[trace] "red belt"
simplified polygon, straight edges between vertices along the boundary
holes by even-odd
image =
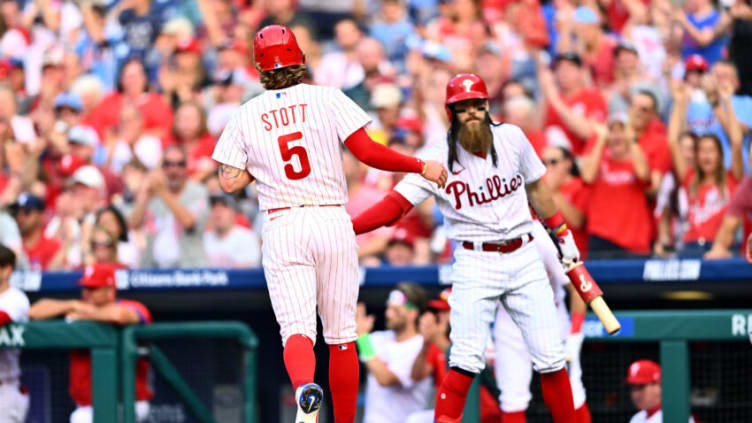
[[[481,246],[481,250],[487,252],[509,253],[514,251],[533,240],[532,234],[526,234],[521,237],[506,241],[502,243],[483,243]],[[473,242],[465,241],[461,245],[466,249],[475,250],[475,246]]]
[[[267,210],[267,213],[270,214],[281,211],[288,210],[293,208],[314,207],[340,207],[343,205],[339,204],[328,204],[326,205],[303,205],[290,207],[286,207],[270,209]]]

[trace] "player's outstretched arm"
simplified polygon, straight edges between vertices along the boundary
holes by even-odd
[[[383,199],[352,219],[353,229],[355,234],[359,234],[369,232],[383,226],[387,226],[395,222],[404,215],[412,208],[412,204],[403,196],[396,191],[392,190]]]
[[[362,128],[353,133],[345,140],[345,144],[357,159],[370,166],[382,170],[396,172],[418,173],[428,180],[436,183],[441,189],[445,185],[448,175],[446,169],[442,163],[435,161],[429,161],[425,162],[420,159],[401,154],[371,140],[365,130]]]
[[[253,176],[245,169],[238,168],[224,164],[220,164],[218,171],[219,180],[221,188],[227,193],[232,193],[244,188],[254,180]]]

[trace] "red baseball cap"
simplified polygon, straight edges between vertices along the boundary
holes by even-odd
[[[452,289],[453,288],[449,287],[441,291],[439,298],[428,301],[428,308],[439,310],[450,310],[450,306],[448,302],[448,299]]]
[[[685,61],[685,72],[689,72],[696,71],[703,72],[707,71],[708,67],[708,63],[704,57],[698,54],[691,54]]]
[[[199,55],[202,54],[202,47],[198,39],[194,38],[188,38],[179,41],[176,46],[176,53],[190,53]]]
[[[58,163],[59,169],[62,174],[67,177],[72,175],[80,168],[86,165],[88,163],[79,157],[71,154],[66,154],[61,157]]]
[[[642,385],[659,382],[661,379],[661,370],[659,365],[655,362],[651,360],[639,360],[634,362],[629,366],[627,378],[626,380],[628,384]]]
[[[401,129],[413,132],[417,134],[422,134],[423,130],[423,126],[422,122],[418,116],[412,115],[404,115],[399,117],[395,125],[396,129]]]
[[[116,288],[116,280],[115,273],[116,267],[110,264],[103,264],[99,263],[85,267],[83,275],[79,282],[80,285],[84,287],[94,288],[111,287]]]
[[[395,244],[400,243],[404,244],[411,248],[414,248],[415,237],[406,229],[401,227],[395,230],[390,238],[388,242],[388,246]]]

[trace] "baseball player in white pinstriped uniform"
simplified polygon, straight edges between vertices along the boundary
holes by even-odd
[[[21,370],[19,361],[20,357],[20,350],[11,348],[0,348],[0,423],[21,423],[25,422],[29,404],[29,396],[22,389],[20,380]],[[14,342],[17,335],[6,328],[2,327],[11,322],[22,323],[28,321],[28,313],[30,305],[27,297],[23,292],[9,285],[9,279],[16,262],[15,253],[0,243],[0,331],[4,331],[3,335],[13,335],[4,337],[6,341]]]
[[[582,370],[580,362],[580,351],[583,340],[581,329],[586,309],[586,305],[575,291],[571,289],[570,282],[558,257],[558,252],[544,227],[538,220],[534,220],[532,234],[534,243],[543,262],[554,296],[561,339],[565,346],[568,369],[578,423],[589,423],[591,419],[586,400],[585,388],[582,382]],[[532,397],[530,386],[532,378],[532,358],[520,330],[504,307],[499,306],[494,327],[494,335],[496,359],[494,369],[498,386],[501,392],[499,399],[504,423],[526,423],[525,411]],[[565,288],[569,289],[572,317],[571,322],[565,304]]]
[[[446,170],[440,162],[427,162],[399,154],[371,141],[363,128],[371,121],[368,115],[338,89],[300,84],[305,72],[305,60],[292,32],[282,25],[272,25],[259,30],[254,40],[254,57],[266,92],[244,104],[228,123],[215,148],[213,158],[220,163],[220,183],[225,191],[234,192],[256,179],[260,208],[267,217],[262,233],[263,265],[273,308],[281,329],[285,365],[296,392],[298,411],[296,422],[315,422],[323,395],[320,387],[313,383],[315,364],[313,345],[316,338],[316,309],[322,320],[324,338],[330,349],[329,377],[336,423],[352,423],[355,417],[358,383],[358,359],[354,341],[356,337],[355,313],[358,294],[358,271],[357,248],[349,216],[342,207],[347,201],[347,190],[342,160],[343,144],[362,162],[382,170],[417,173],[442,187],[446,180]]]
[[[433,195],[447,222],[449,237],[457,242],[451,278],[453,289],[449,299],[451,332],[450,369],[437,393],[434,418],[437,423],[455,423],[461,420],[466,394],[474,377],[485,366],[484,355],[499,302],[503,305],[521,331],[532,357],[534,369],[540,373],[544,399],[556,423],[575,422],[575,414],[570,384],[565,365],[565,356],[553,294],[538,251],[532,243],[533,223],[527,200],[556,236],[564,259],[575,260],[580,257],[573,239],[556,208],[550,193],[541,180],[545,169],[530,143],[518,127],[492,122],[488,113],[487,89],[481,78],[473,74],[460,74],[450,80],[447,87],[447,111],[452,122],[446,144],[437,146],[423,156],[447,163],[451,173],[445,189],[438,189],[408,175],[381,201],[352,220],[357,234],[395,221],[413,206]]]

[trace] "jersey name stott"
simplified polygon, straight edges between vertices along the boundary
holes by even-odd
[[[470,207],[486,204],[509,195],[523,185],[522,176],[518,173],[508,181],[502,178],[498,175],[486,178],[486,185],[487,191],[483,191],[481,186],[481,192],[477,193],[473,191],[468,183],[460,181],[455,181],[448,184],[446,188],[446,193],[454,195],[456,209],[461,209],[463,205],[462,200],[464,194]]]
[[[298,121],[305,122],[306,118],[306,110],[307,104],[300,104],[296,105],[292,105],[271,110],[267,113],[263,113],[260,118],[266,131],[270,131],[274,128],[278,128],[298,123]]]

